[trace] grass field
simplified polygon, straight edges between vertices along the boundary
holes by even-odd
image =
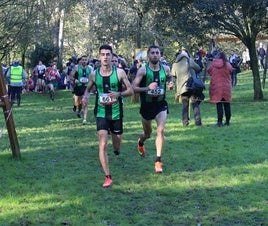
[[[50,101],[48,95],[31,93],[23,95],[20,109],[14,105],[13,113],[22,159],[18,161],[13,159],[6,129],[0,139],[0,226],[19,225],[107,225],[111,226],[126,225],[236,225],[263,226],[268,224],[268,113],[267,89],[264,90],[265,101],[253,102],[252,77],[251,73],[241,73],[238,77],[238,86],[233,89],[232,116],[230,127],[215,128],[216,118],[216,107],[209,102],[207,89],[205,93],[207,97],[201,106],[203,128],[196,127],[193,122],[193,116],[189,127],[182,127],[181,116],[181,105],[174,101],[174,91],[168,91],[169,112],[165,134],[166,140],[162,160],[164,164],[164,174],[154,174],[155,146],[154,148],[155,130],[151,139],[146,141],[147,157],[141,159],[136,150],[136,143],[141,130],[141,126],[138,103],[131,103],[129,98],[125,98],[124,134],[121,153],[118,157],[112,153],[111,139],[109,138],[109,152],[110,166],[114,183],[111,188],[105,189],[101,187],[104,177],[98,158],[98,142],[94,119],[92,114],[94,98],[90,102],[89,124],[83,126],[81,121],[72,110],[72,95],[70,91],[60,90],[56,93],[55,102]],[[4,123],[4,117],[0,117],[1,129]]]

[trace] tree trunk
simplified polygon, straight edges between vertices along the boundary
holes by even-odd
[[[62,9],[60,13],[59,24],[58,41],[59,54],[58,57],[58,66],[61,71],[63,68],[63,56],[62,58],[63,50],[64,34],[65,15],[65,9]]]
[[[249,50],[250,57],[250,61],[253,77],[253,82],[254,96],[254,100],[262,100],[263,98],[263,94],[261,84],[259,69],[258,62],[258,58],[257,58],[255,42],[257,40],[252,40],[252,38],[249,46],[247,46]]]
[[[142,11],[140,7],[141,5],[141,1],[138,1],[137,16],[138,16],[137,21],[137,31],[136,35],[137,39],[136,42],[137,48],[141,48],[142,46],[141,39],[142,27],[143,19],[143,15]]]
[[[142,21],[142,15],[141,17],[138,13],[137,29],[137,31],[136,35],[137,39],[136,39],[137,41],[136,46],[137,44],[137,48],[141,48],[142,47],[141,42],[141,35]]]

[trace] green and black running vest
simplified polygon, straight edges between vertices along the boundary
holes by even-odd
[[[117,70],[116,66],[112,68],[112,73],[108,76],[102,76],[100,73],[100,68],[97,68],[95,74],[95,83],[97,91],[96,97],[95,110],[94,108],[95,115],[96,117],[105,118],[111,120],[117,120],[122,118],[123,116],[123,110],[122,106],[123,106],[122,98],[120,97],[117,99],[112,99],[106,95],[111,91],[120,92],[122,91],[122,84],[118,79]]]
[[[153,82],[157,82],[158,85],[156,89],[154,90],[147,91],[142,93],[140,93],[141,102],[145,103],[150,103],[163,101],[165,100],[166,90],[166,86],[167,76],[164,68],[160,63],[160,68],[158,71],[154,71],[150,68],[148,63],[145,65],[146,69],[146,74],[141,81],[140,86],[143,87],[147,87]]]
[[[11,66],[10,73],[10,81],[11,85],[13,83],[22,83],[23,77],[23,70],[22,66]]]
[[[78,75],[78,79],[77,77],[78,83],[75,85],[80,86],[87,86],[90,74],[91,74],[91,71],[89,67],[87,65],[86,68],[82,68],[79,64],[78,66],[78,72],[77,70]],[[82,81],[85,80],[83,79],[87,79],[84,81],[88,81],[84,83],[80,82]]]

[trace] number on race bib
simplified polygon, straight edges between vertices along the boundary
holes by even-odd
[[[87,83],[88,82],[88,78],[86,77],[81,77],[80,80],[81,83]]]
[[[111,98],[108,94],[104,93],[105,94],[100,94],[99,98],[100,102],[100,104],[105,105],[111,105],[115,103],[116,103],[117,99],[115,98]]]
[[[152,90],[148,90],[148,95],[153,96],[157,96],[164,95],[164,88],[162,87],[157,87],[157,88]]]

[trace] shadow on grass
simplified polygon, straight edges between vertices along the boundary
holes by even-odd
[[[154,173],[155,146],[155,123],[152,138],[146,141],[147,158],[140,158],[137,153],[136,144],[141,128],[138,105],[131,105],[125,112],[125,124],[121,154],[114,157],[109,136],[109,148],[110,167],[115,185],[110,189],[101,188],[104,178],[98,157],[98,143],[94,119],[91,112],[89,116],[93,122],[83,127],[73,111],[71,93],[59,92],[55,102],[50,102],[44,95],[37,102],[34,95],[26,96],[22,107],[13,109],[22,155],[22,161],[14,161],[11,157],[11,152],[5,148],[0,154],[1,184],[0,219],[1,225],[131,225],[198,225],[265,225],[267,221],[267,184],[267,144],[263,141],[267,134],[267,129],[260,129],[263,124],[261,116],[266,108],[256,108],[255,104],[247,104],[247,112],[243,112],[244,105],[236,105],[233,109],[233,122],[230,127],[214,128],[215,108],[206,103],[202,107],[204,127],[198,128],[192,125],[186,128],[182,127],[179,122],[180,105],[170,104],[170,113],[165,133],[166,141],[163,153],[164,172],[161,176]],[[248,118],[248,112],[256,117]]]
[[[126,158],[118,158],[111,156],[111,167],[114,172],[114,186],[110,189],[102,189],[100,180],[103,176],[99,166],[95,165],[97,154],[87,154],[87,158],[84,157],[86,150],[77,155],[68,150],[67,156],[56,159],[57,153],[47,152],[47,158],[42,161],[31,161],[36,157],[41,157],[31,152],[24,153],[24,160],[20,162],[8,161],[15,170],[7,173],[13,180],[1,176],[1,180],[4,184],[3,190],[10,191],[6,194],[1,194],[4,205],[2,200],[1,208],[5,208],[6,202],[16,202],[16,208],[9,209],[8,213],[1,214],[1,222],[8,222],[12,225],[18,225],[22,223],[33,224],[57,225],[65,222],[69,224],[130,225],[152,225],[156,223],[163,225],[194,225],[198,223],[209,225],[264,225],[267,220],[267,195],[266,191],[267,181],[264,175],[268,168],[260,165],[256,167],[253,165],[249,166],[217,168],[218,173],[213,169],[206,171],[188,171],[175,172],[171,169],[161,175],[154,175],[150,158],[139,160],[138,156]],[[254,170],[255,178],[246,179]],[[133,162],[136,163],[136,167],[142,168],[142,173],[135,169]],[[11,184],[15,179],[17,184]]]

